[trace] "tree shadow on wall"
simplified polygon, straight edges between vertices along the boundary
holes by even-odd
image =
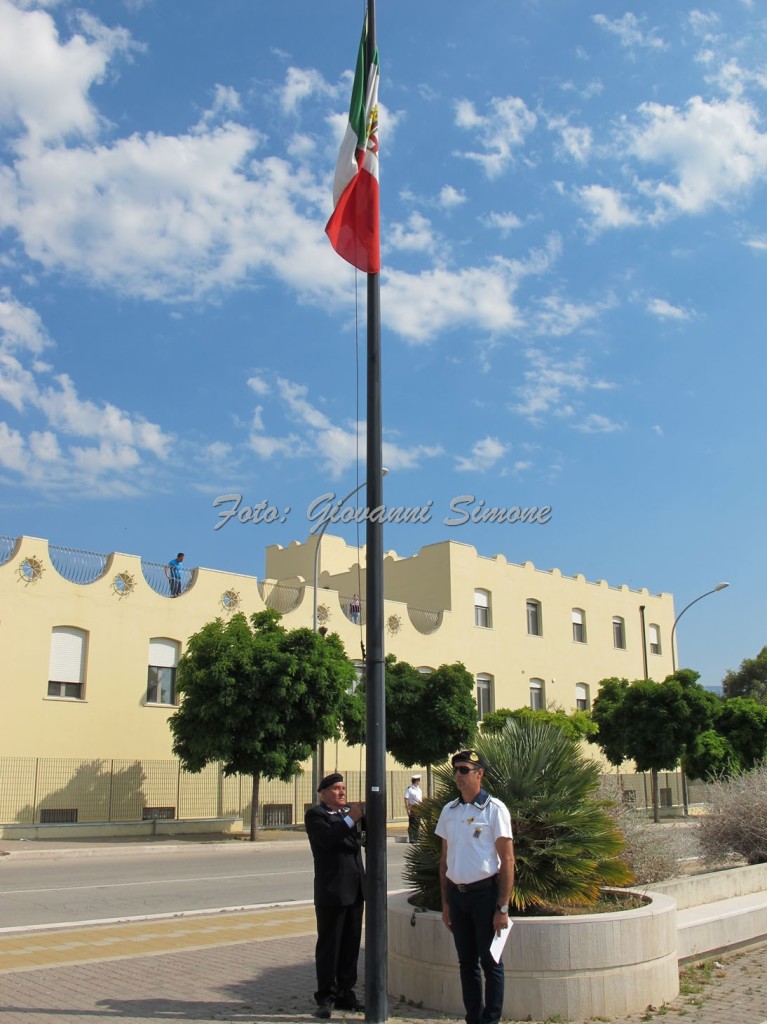
[[[38,763],[35,782],[35,801],[20,808],[15,819],[18,824],[130,821],[142,821],[144,802],[143,787],[145,776],[141,763],[137,761],[117,767],[114,761],[104,760],[83,761],[41,758]]]

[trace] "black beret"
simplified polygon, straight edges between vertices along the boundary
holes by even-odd
[[[451,764],[454,768],[458,762],[467,762],[472,764],[476,767],[485,770],[487,769],[487,765],[483,757],[476,751],[472,749],[468,749],[459,752],[453,755],[451,759]]]
[[[339,782],[343,782],[344,778],[342,774],[338,772],[334,772],[323,778],[320,782],[318,788],[318,792],[319,792]]]

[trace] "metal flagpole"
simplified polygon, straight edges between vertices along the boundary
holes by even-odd
[[[374,515],[368,517],[366,529],[366,737],[367,897],[365,943],[365,1020],[378,1024],[388,1019],[387,988],[387,937],[386,774],[384,662],[383,573],[383,523]],[[367,506],[372,511],[383,506],[383,479],[380,326],[380,275],[367,274]],[[368,0],[367,15],[366,65],[368,69],[372,66],[376,49],[375,0]]]

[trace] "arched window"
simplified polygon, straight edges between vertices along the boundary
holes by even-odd
[[[619,616],[614,616],[612,620],[613,632],[613,637],[614,647],[617,649],[626,649],[625,620]]]
[[[572,620],[573,642],[586,643],[586,618],[584,609],[572,608]]]
[[[587,684],[579,683],[576,686],[576,709],[580,711],[588,711],[590,707],[589,688]]]
[[[147,689],[146,704],[176,705],[175,681],[180,647],[179,642],[166,638],[151,638],[149,644]]]
[[[475,589],[474,595],[475,615],[475,626],[486,628],[492,627],[491,602],[491,595],[489,591],[482,589]]]
[[[526,603],[527,627],[527,632],[529,635],[542,636],[542,610],[541,603],[534,599],[528,599]]]
[[[87,633],[83,630],[69,626],[58,626],[52,628],[47,695],[53,697],[83,699],[87,648]]]
[[[545,685],[543,679],[535,678],[531,678],[529,691],[530,695],[530,706],[533,711],[545,710]]]
[[[494,683],[493,676],[486,674],[479,674],[476,678],[477,717],[480,722],[484,719],[485,715],[494,710]]]

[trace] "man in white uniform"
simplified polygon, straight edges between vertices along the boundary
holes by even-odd
[[[412,845],[417,841],[419,830],[419,820],[418,807],[422,802],[421,775],[416,773],[411,778],[411,784],[407,788],[404,795],[404,799],[408,818],[408,835],[409,841]]]
[[[481,786],[487,765],[475,750],[463,750],[451,758],[459,797],[443,807],[435,832],[442,840],[440,871],[443,922],[452,931],[458,956],[463,997],[467,1024],[499,1024],[504,999],[504,971],[502,962],[497,963],[489,952],[494,935],[509,927],[508,904],[514,880],[513,841],[509,811],[503,803],[490,795]],[[482,972],[485,980],[483,996]]]

